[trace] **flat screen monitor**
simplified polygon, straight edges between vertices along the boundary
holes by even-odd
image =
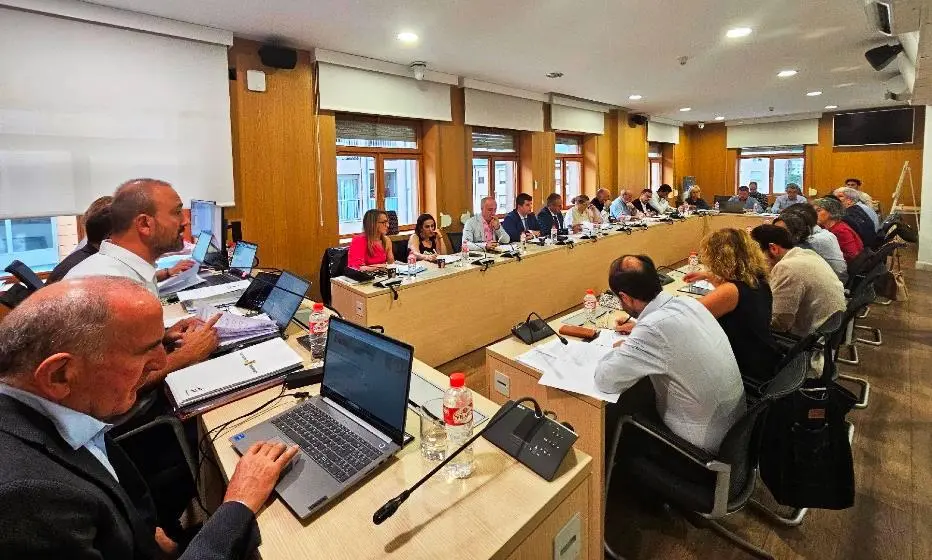
[[[835,147],[899,144],[909,144],[914,142],[914,128],[915,112],[913,107],[886,109],[867,111],[840,113],[834,114],[834,143]]]
[[[213,235],[213,244],[219,249],[223,239],[222,210],[214,201],[194,200],[191,201],[191,227],[192,237],[198,237],[201,233],[206,231]]]

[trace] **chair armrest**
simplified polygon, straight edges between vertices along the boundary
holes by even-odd
[[[713,454],[694,445],[672,432],[665,426],[660,426],[638,415],[623,417],[621,421],[623,425],[629,425],[661,442],[693,462],[709,470],[716,471],[723,470],[716,465],[723,465]]]

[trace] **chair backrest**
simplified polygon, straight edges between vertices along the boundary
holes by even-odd
[[[407,258],[408,254],[408,239],[406,238],[404,239],[398,239],[392,241],[392,247],[393,255],[396,261],[400,261],[405,262]]]
[[[810,334],[800,340],[792,347],[787,352],[776,368],[779,371],[786,367],[790,362],[798,356],[813,350],[816,344],[830,340],[831,336],[840,329],[844,328],[843,318],[844,316],[844,311],[838,311],[833,314],[824,322],[813,330]]]
[[[388,230],[386,235],[397,235],[399,232],[399,225],[397,212],[393,210],[386,211],[389,222]]]
[[[462,249],[462,242],[463,232],[446,232],[447,237],[449,241],[450,250],[451,254],[458,254]]]
[[[19,280],[27,288],[31,291],[35,291],[43,287],[44,283],[32,269],[19,260],[13,260],[4,270],[11,274]]]
[[[333,247],[325,250],[323,255],[319,273],[319,287],[321,294],[322,300],[325,305],[331,305],[332,297],[330,282],[331,278],[341,276],[346,267],[348,255],[348,247]]]

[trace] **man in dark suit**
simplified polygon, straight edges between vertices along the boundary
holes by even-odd
[[[522,233],[527,235],[536,237],[541,234],[541,229],[536,217],[533,212],[532,197],[524,192],[516,196],[515,205],[515,209],[507,214],[504,219],[502,225],[509,237],[513,241],[520,241]]]
[[[148,375],[166,365],[161,305],[143,286],[125,278],[97,277],[60,281],[35,293],[0,322],[0,481],[0,558],[58,559],[62,558],[151,559],[176,557],[179,547],[159,528],[147,486],[129,458],[109,436],[106,420],[127,412]],[[236,467],[221,505],[191,541],[180,558],[237,559],[251,556],[260,539],[254,515],[268,498],[280,474],[298,449],[265,442],[251,448]]]
[[[538,224],[543,235],[548,236],[555,224],[558,231],[565,231],[562,209],[563,207],[562,198],[558,193],[553,193],[547,197],[546,205],[537,215]]]

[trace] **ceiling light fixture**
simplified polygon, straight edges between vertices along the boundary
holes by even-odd
[[[826,111],[827,110],[833,110],[838,108],[838,106],[836,105],[829,105],[825,106]]]
[[[726,34],[727,38],[739,38],[748,36],[752,33],[752,29],[745,27],[741,27],[737,28],[733,28],[728,30]]]
[[[806,95],[812,97],[818,96],[822,95],[822,91],[811,91],[806,94]]]
[[[777,76],[781,78],[785,78],[794,76],[799,73],[798,72],[797,70],[793,70],[789,69],[791,70],[783,70],[778,73]]]
[[[713,119],[717,121],[721,121],[725,120],[725,118],[724,116],[717,116]]]
[[[560,72],[554,71],[556,72],[550,72],[546,74],[546,77],[549,78],[554,79],[563,77],[565,75],[561,72]]]
[[[684,107],[679,109],[680,112],[686,112],[691,111],[691,107]]]
[[[412,44],[417,42],[419,38],[415,33],[411,32],[401,32],[396,35],[397,40],[407,44]]]
[[[642,98],[642,96],[638,94],[634,94],[629,96],[629,100],[635,100],[633,101],[641,100]]]

